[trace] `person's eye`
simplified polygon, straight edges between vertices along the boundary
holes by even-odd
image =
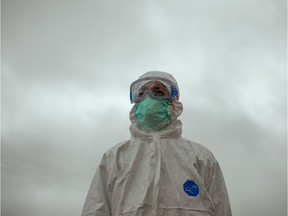
[[[144,92],[140,92],[138,95],[139,99],[140,98],[143,96]]]
[[[154,96],[165,96],[165,92],[161,90],[158,90],[154,91]]]

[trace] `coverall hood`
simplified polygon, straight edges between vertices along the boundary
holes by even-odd
[[[169,80],[169,81],[175,85],[179,95],[180,93],[180,92],[178,84],[175,78],[170,74],[166,72],[160,71],[151,71],[147,72],[140,76],[139,79],[146,78],[150,78],[152,79],[158,77]],[[143,85],[145,84],[144,82]]]
[[[130,88],[130,103],[134,103],[138,101],[139,90],[147,83],[153,81],[157,81],[162,83],[166,87],[170,94],[170,96],[169,94],[171,100],[179,101],[180,91],[179,92],[179,87],[176,80],[175,79],[172,75],[166,72],[156,71],[149,71],[138,78],[138,79],[131,83]]]

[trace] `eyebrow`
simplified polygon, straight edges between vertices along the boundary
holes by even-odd
[[[139,92],[142,91],[144,91],[148,89],[148,87],[146,86],[144,86],[140,88]]]
[[[169,93],[169,91],[165,85],[159,82],[155,82],[154,86],[150,89],[155,90],[156,90],[160,89],[165,91]],[[149,89],[148,86],[145,85],[143,86],[139,89],[139,92],[148,90]]]
[[[165,91],[169,92],[169,91],[165,85],[161,83],[155,83],[155,87],[154,85],[153,89],[157,89],[155,88],[160,89],[161,87],[161,90],[165,90]]]
[[[157,82],[156,81],[155,86],[164,87],[166,88],[167,87],[163,84],[159,82]]]
[[[159,90],[158,89],[166,91],[168,91],[166,87],[164,86],[155,86],[151,89],[155,90]]]

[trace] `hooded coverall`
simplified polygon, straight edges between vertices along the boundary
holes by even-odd
[[[186,139],[181,136],[182,132],[182,125],[181,121],[177,119],[181,114],[183,109],[181,102],[173,102],[173,106],[171,124],[164,129],[156,132],[146,133],[138,128],[135,121],[135,105],[130,112],[130,119],[132,123],[130,127],[131,137],[128,141],[122,142],[105,152],[91,184],[82,212],[82,216],[213,216],[232,216],[227,190],[219,164],[211,152],[204,146]]]

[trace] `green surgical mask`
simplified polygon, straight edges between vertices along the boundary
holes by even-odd
[[[168,108],[169,102],[168,100],[161,99],[157,99],[153,98],[148,95],[140,102],[136,104],[135,111],[135,115],[137,124],[140,129],[144,129],[148,131],[156,131],[161,129],[166,126],[170,123],[171,118],[168,112]]]

